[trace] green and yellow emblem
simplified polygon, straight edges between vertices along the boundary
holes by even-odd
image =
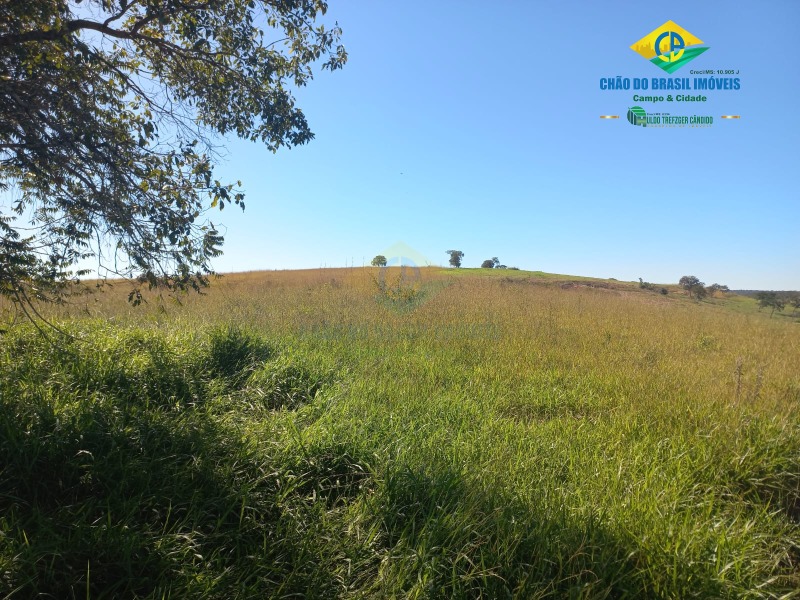
[[[669,74],[674,72],[704,52],[709,49],[701,40],[677,24],[670,20],[654,30],[633,44],[630,48]]]

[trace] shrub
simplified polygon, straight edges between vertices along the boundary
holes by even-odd
[[[235,384],[241,384],[258,363],[265,361],[273,355],[273,348],[264,340],[253,333],[232,325],[226,325],[214,329],[210,332],[199,357],[202,361],[201,365],[210,376],[228,379]]]

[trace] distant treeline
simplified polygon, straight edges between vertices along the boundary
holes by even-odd
[[[754,297],[763,291],[774,291],[777,295],[782,296],[791,296],[800,292],[796,291],[792,291],[762,290],[731,290],[734,294],[741,295],[750,297]]]

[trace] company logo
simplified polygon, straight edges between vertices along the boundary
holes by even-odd
[[[648,114],[641,106],[633,106],[628,109],[627,116],[627,120],[631,125],[645,127],[711,127],[714,121],[713,116],[709,115],[694,115],[686,116],[660,112]]]
[[[709,49],[700,39],[670,20],[654,30],[629,47],[637,53],[668,73],[673,73]]]
[[[639,106],[635,106],[628,109],[627,115],[627,119],[630,124],[640,126],[647,127],[646,119],[647,115],[645,110]]]

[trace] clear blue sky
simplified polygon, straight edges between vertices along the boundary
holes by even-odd
[[[800,6],[797,0],[648,2],[408,1],[404,2],[331,0],[328,15],[342,26],[350,60],[343,71],[320,73],[297,97],[317,137],[309,145],[272,154],[256,144],[232,141],[219,174],[228,179],[241,179],[247,192],[247,210],[227,209],[219,217],[226,227],[225,255],[214,263],[218,272],[359,265],[402,240],[437,264],[447,264],[446,249],[465,251],[464,266],[476,266],[493,255],[509,266],[561,273],[669,283],[688,273],[735,288],[800,289],[800,191],[798,187],[800,73],[793,51]],[[658,105],[673,114],[710,114],[716,118],[713,127],[664,129],[633,127],[624,118],[634,92],[600,91],[601,76],[653,77],[668,76],[632,51],[629,45],[670,19],[700,38],[710,49],[673,76],[689,76],[689,69],[739,69],[741,90],[708,92],[706,104]],[[600,114],[619,114],[620,120],[600,120]],[[742,119],[723,121],[721,114],[740,114]]]

